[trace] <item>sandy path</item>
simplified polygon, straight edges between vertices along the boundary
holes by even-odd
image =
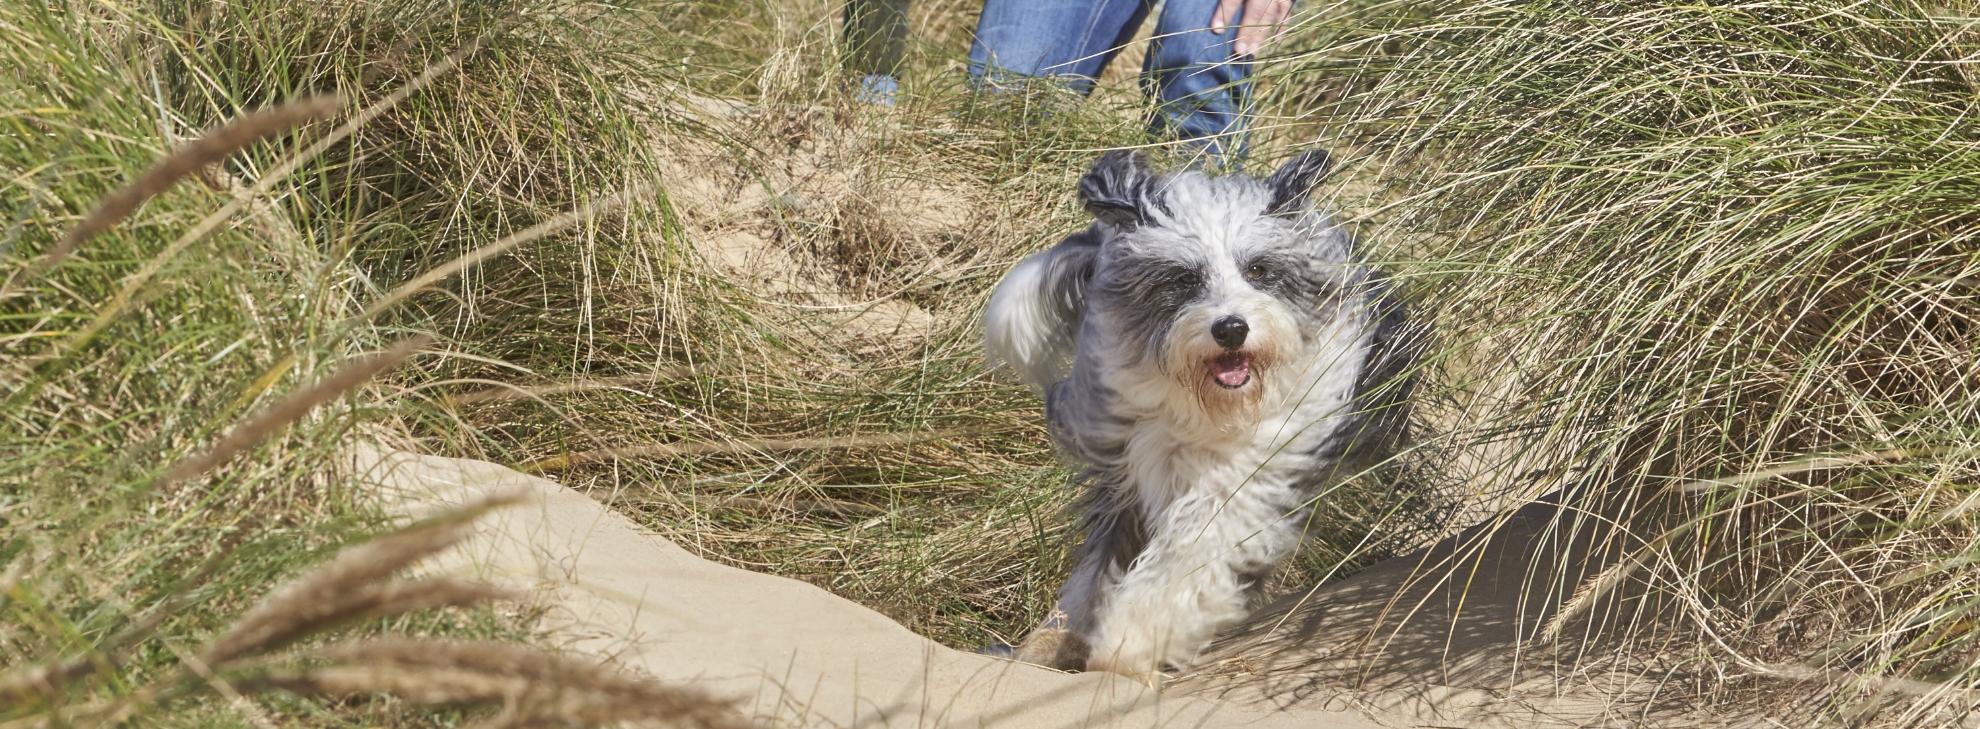
[[[1411,717],[1421,726],[1521,729],[1539,727],[1738,726],[1732,717],[1701,715],[1663,695],[1670,675],[1644,664],[1621,665],[1618,634],[1656,625],[1638,605],[1596,598],[1561,625],[1559,641],[1548,639],[1548,628],[1580,587],[1638,546],[1608,520],[1565,513],[1545,499],[1471,528],[1416,553],[1388,560],[1308,595],[1291,595],[1261,610],[1211,652],[1208,665],[1178,684],[1177,689],[1240,703],[1288,709],[1358,707],[1381,715]]]
[[[1283,711],[1155,692],[1132,681],[1106,674],[1066,674],[948,649],[920,637],[882,615],[805,583],[716,564],[690,554],[581,493],[492,464],[395,452],[363,452],[358,468],[394,508],[413,515],[495,493],[524,492],[526,503],[487,518],[481,535],[442,568],[503,584],[532,586],[544,608],[539,626],[563,649],[608,657],[665,681],[689,684],[741,700],[751,713],[773,725],[832,727],[1233,727],[1324,729],[1371,729],[1408,723],[1377,722],[1358,712],[1311,708]]]

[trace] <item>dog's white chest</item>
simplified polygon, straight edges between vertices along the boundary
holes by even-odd
[[[1284,461],[1302,460],[1297,454],[1276,453],[1262,434],[1210,443],[1200,442],[1168,427],[1157,418],[1139,423],[1128,440],[1126,453],[1137,503],[1150,518],[1166,511],[1170,505],[1186,497],[1219,501],[1240,497],[1279,497],[1289,487]]]

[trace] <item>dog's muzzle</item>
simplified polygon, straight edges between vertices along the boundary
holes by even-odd
[[[1225,351],[1208,362],[1208,371],[1211,378],[1218,386],[1228,389],[1242,388],[1251,381],[1253,357],[1242,350],[1251,328],[1241,316],[1229,315],[1217,319],[1211,326],[1211,335],[1214,342]]]

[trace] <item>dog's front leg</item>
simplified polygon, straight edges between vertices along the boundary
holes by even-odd
[[[1114,590],[1129,560],[1143,549],[1145,534],[1136,516],[1111,498],[1119,489],[1097,486],[1087,516],[1088,536],[1075,551],[1074,566],[1066,582],[1057,593],[1057,600],[1052,614],[1028,635],[1014,656],[1017,660],[1064,670],[1080,670],[1087,665],[1093,632],[1103,603]]]
[[[1146,549],[1121,579],[1111,598],[1101,605],[1087,665],[1088,670],[1104,670],[1149,680],[1166,664],[1186,667],[1220,630],[1240,621],[1246,613],[1248,590],[1253,579],[1287,557],[1299,542],[1299,522],[1282,506],[1240,492],[1226,499],[1214,493],[1192,493],[1172,503],[1154,530]]]

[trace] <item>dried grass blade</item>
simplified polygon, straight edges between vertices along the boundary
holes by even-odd
[[[652,721],[713,729],[738,729],[749,726],[733,710],[734,703],[694,691],[670,686],[521,645],[487,642],[382,639],[326,648],[313,656],[329,661],[329,665],[263,676],[256,684],[301,693],[341,696],[387,693],[426,704],[500,704],[508,707],[514,721],[548,720],[564,724],[602,724],[631,721]]]
[[[482,262],[525,244],[618,209],[634,198],[646,194],[648,186],[639,185],[573,210],[558,215],[462,255],[399,285],[347,322],[347,326],[373,317],[432,285],[458,274]]]
[[[271,649],[360,615],[383,615],[388,607],[399,611],[512,597],[507,592],[445,580],[429,580],[413,583],[380,583],[414,563],[450,547],[468,535],[473,519],[492,509],[516,503],[515,496],[500,496],[346,549],[330,560],[273,594],[239,618],[229,630],[211,644],[202,656],[212,666]]]
[[[236,426],[210,447],[175,464],[167,470],[160,482],[168,484],[193,478],[252,448],[299,419],[315,408],[352,390],[383,372],[396,366],[433,341],[430,335],[419,335],[401,340],[382,352],[354,359],[312,386],[292,393],[244,422]]]
[[[1557,643],[1569,623],[1587,613],[1592,606],[1623,584],[1649,561],[1652,553],[1665,548],[1697,527],[1699,522],[1693,521],[1666,530],[1624,559],[1583,581],[1557,612],[1544,623],[1538,634],[1539,641],[1544,644]],[[1723,489],[1746,487],[1772,480],[1810,472],[1915,457],[1920,449],[1888,449],[1880,451],[1840,456],[1816,457],[1737,474],[1726,478],[1693,480],[1669,487],[1673,493],[1704,494]]]
[[[440,400],[444,405],[457,406],[489,402],[524,400],[540,401],[550,396],[606,390],[621,390],[640,385],[654,385],[691,376],[692,370],[681,368],[664,368],[651,374],[598,378],[559,383],[536,385],[503,384],[469,392],[442,396]]]
[[[516,469],[528,473],[537,473],[591,463],[632,458],[661,458],[682,456],[836,449],[856,449],[913,444],[961,436],[963,431],[902,432],[833,437],[766,439],[726,442],[675,443],[600,449],[538,459],[520,465]]]
[[[19,280],[29,280],[59,265],[89,239],[107,230],[128,216],[147,200],[162,193],[201,168],[218,162],[253,144],[306,123],[331,117],[344,105],[340,97],[326,95],[247,113],[178,147],[124,187],[101,198],[96,207],[71,229],[32,267],[26,270]]]

